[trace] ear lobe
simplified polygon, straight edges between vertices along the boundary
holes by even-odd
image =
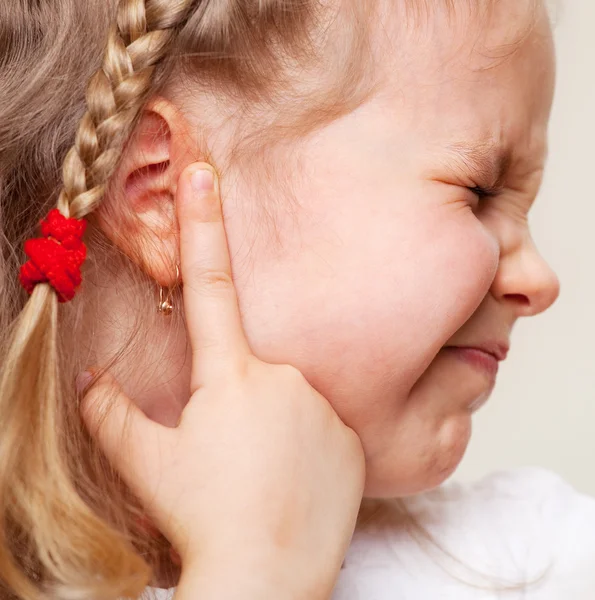
[[[189,125],[177,108],[166,99],[156,97],[147,104],[125,148],[118,168],[110,184],[106,198],[97,215],[99,224],[104,232],[129,258],[135,262],[153,279],[162,286],[169,286],[176,280],[175,265],[177,261],[178,247],[175,205],[175,193],[178,175],[187,165],[196,160],[196,150],[189,147]]]

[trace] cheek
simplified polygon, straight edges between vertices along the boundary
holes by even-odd
[[[461,210],[449,215],[447,210],[440,210],[409,223],[408,236],[401,240],[395,240],[395,261],[382,267],[382,279],[390,282],[393,301],[389,309],[395,320],[395,332],[408,355],[413,351],[423,363],[430,361],[447,340],[464,324],[475,311],[487,294],[497,269],[499,252],[496,242],[470,212]]]
[[[253,262],[253,268],[238,287],[247,335],[256,355],[269,362],[287,362],[299,368],[315,387],[329,399],[345,421],[358,428],[362,421],[377,419],[386,405],[386,397],[405,397],[443,345],[470,317],[487,293],[494,276],[498,259],[497,246],[471,212],[435,206],[414,212],[389,213],[351,210],[349,214],[338,212],[325,233],[302,230],[300,252],[273,257],[261,249]]]

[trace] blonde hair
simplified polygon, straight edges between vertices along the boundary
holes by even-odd
[[[80,420],[74,382],[76,373],[93,363],[94,311],[108,319],[102,297],[108,289],[129,297],[136,322],[122,337],[121,349],[103,366],[110,367],[139,352],[139,339],[150,334],[147,315],[154,311],[154,285],[102,234],[92,214],[104,198],[106,189],[146,102],[175,79],[192,79],[211,93],[223,95],[243,108],[242,116],[269,113],[267,124],[245,118],[229,163],[266,157],[262,149],[272,141],[304,134],[359,106],[370,92],[364,66],[370,66],[362,2],[341,2],[341,11],[334,12],[315,0],[123,0],[57,0],[41,3],[0,3],[0,212],[3,245],[0,261],[0,512],[0,578],[7,594],[21,599],[138,597],[159,567],[162,548],[134,524],[142,510],[91,441]],[[46,284],[38,284],[30,298],[18,287],[23,241],[34,236],[39,219],[54,205],[66,216],[89,218],[88,255],[82,292],[69,305],[59,305],[55,292]],[[305,86],[296,71],[306,66],[323,66],[328,75],[316,86]],[[172,327],[184,326],[180,314]],[[341,53],[329,51],[340,42]],[[223,174],[227,165],[215,165]]]

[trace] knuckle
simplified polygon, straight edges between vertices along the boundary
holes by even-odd
[[[363,459],[364,453],[362,443],[360,438],[354,430],[350,428],[346,427],[346,437],[347,445],[349,449],[354,455]]]
[[[300,370],[293,366],[289,364],[279,364],[281,365],[276,365],[277,371],[283,380],[293,383],[303,384],[306,383],[306,378]]]
[[[227,291],[233,287],[233,281],[231,275],[225,271],[209,269],[198,266],[191,271],[191,280],[196,288],[200,290],[206,290],[215,292],[220,291]]]
[[[352,464],[357,464],[363,469],[365,469],[365,455],[361,440],[357,434],[351,429],[348,428],[347,434],[345,439],[346,443],[346,454]]]

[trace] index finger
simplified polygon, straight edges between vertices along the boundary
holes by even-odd
[[[208,163],[195,163],[185,169],[180,178],[176,194],[177,215],[180,229],[180,255],[182,279],[184,284],[184,300],[188,330],[192,351],[192,393],[212,377],[227,374],[244,359],[250,351],[241,320],[236,290],[233,282],[231,265],[216,173]]]

